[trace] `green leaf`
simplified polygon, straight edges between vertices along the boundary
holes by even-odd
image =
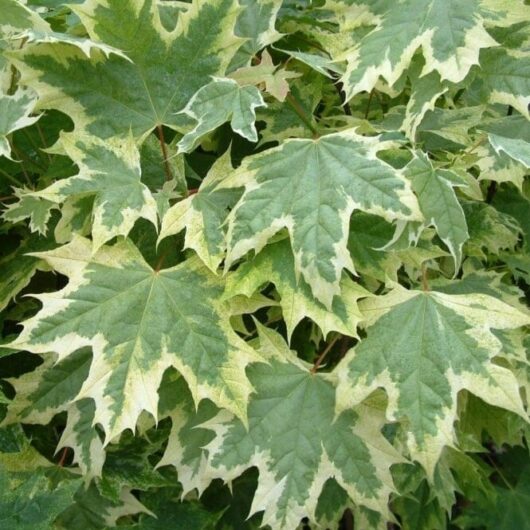
[[[94,195],[92,230],[94,251],[116,236],[127,236],[136,221],[141,217],[147,219],[157,226],[157,208],[155,200],[148,188],[140,180],[140,156],[132,137],[103,142],[94,138],[80,138],[69,135],[61,135],[61,146],[80,169],[77,175],[57,181],[47,188],[32,195],[53,202],[60,203],[73,196]]]
[[[216,438],[208,445],[210,476],[230,480],[241,474],[244,469],[256,466],[260,474],[251,512],[264,511],[262,524],[281,529],[295,529],[303,516],[313,517],[319,495],[326,481],[333,476],[355,502],[380,512],[388,518],[386,502],[393,485],[388,468],[399,460],[390,445],[379,433],[380,425],[377,410],[350,409],[337,415],[334,380],[330,375],[314,374],[292,355],[279,335],[260,326],[261,351],[269,360],[269,364],[255,364],[248,368],[249,377],[256,391],[249,404],[249,426],[248,431],[240,421],[222,411],[204,426],[216,431]]]
[[[97,404],[93,423],[100,423],[105,431],[107,442],[127,428],[134,431],[139,414],[144,410],[157,418],[158,388],[165,369],[173,365],[185,376],[196,402],[206,397],[234,412],[244,420],[250,386],[244,372],[246,364],[257,357],[230,328],[225,306],[218,301],[222,292],[218,280],[196,262],[188,261],[178,266],[160,271],[151,269],[131,243],[126,241],[111,247],[104,247],[93,256],[91,252],[91,242],[78,237],[69,244],[50,252],[38,254],[55,269],[70,278],[70,283],[59,293],[38,295],[44,306],[36,316],[26,322],[22,333],[13,345],[37,353],[55,352],[61,360],[84,345],[92,346],[94,357],[89,374],[76,398],[92,397]]]
[[[198,90],[181,112],[188,115],[198,123],[193,130],[185,134],[178,144],[179,152],[188,152],[194,149],[200,138],[207,133],[215,129],[224,123],[229,121],[233,131],[252,142],[257,142],[258,137],[254,122],[256,117],[254,112],[256,107],[266,106],[258,89],[252,86],[245,86],[241,87],[233,80],[229,79],[215,78],[212,82]]]
[[[227,186],[245,186],[245,193],[229,216],[227,266],[252,249],[259,251],[274,234],[282,228],[287,228],[291,239],[296,269],[310,286],[315,297],[330,308],[333,296],[340,293],[339,282],[343,267],[354,272],[354,265],[346,248],[349,221],[352,211],[356,209],[379,215],[390,221],[395,219],[414,220],[421,219],[416,199],[402,173],[377,158],[376,153],[385,145],[376,138],[362,137],[350,130],[316,139],[287,141],[278,147],[245,159],[243,163],[226,181]]]
[[[529,317],[516,309],[490,296],[478,294],[462,295],[451,295],[435,292],[407,291],[398,287],[387,295],[368,299],[360,305],[368,320],[367,338],[349,353],[337,370],[340,379],[339,396],[348,403],[358,403],[378,387],[384,387],[389,399],[387,414],[388,420],[404,422],[407,430],[407,445],[412,458],[420,462],[431,477],[444,445],[454,445],[453,424],[457,415],[457,395],[460,390],[466,389],[493,405],[509,410],[526,417],[519,394],[518,384],[512,371],[491,362],[501,350],[501,344],[490,329],[512,329],[529,324]]]
[[[368,9],[373,9],[373,17],[370,23],[375,23],[375,28],[362,38],[359,43],[344,55],[348,62],[348,66],[343,78],[347,99],[362,91],[369,91],[374,87],[381,75],[391,87],[401,76],[403,72],[409,65],[416,50],[421,46],[425,60],[422,76],[436,70],[442,78],[454,82],[460,82],[467,74],[472,66],[479,63],[479,51],[483,48],[495,46],[496,42],[486,31],[480,15],[480,0],[470,0],[462,3],[457,0],[407,0],[398,5],[391,0],[383,0]]]
[[[412,183],[412,187],[418,198],[420,208],[425,219],[424,226],[434,225],[441,240],[445,243],[454,259],[455,265],[455,274],[458,270],[462,259],[462,248],[469,236],[464,212],[453,189],[467,185],[454,173],[447,170],[435,168],[424,153],[418,152],[415,157],[405,168],[405,173]]]
[[[232,169],[229,150],[217,160],[208,173],[196,193],[179,202],[170,208],[163,217],[158,241],[186,229],[185,248],[190,248],[194,250],[209,269],[215,273],[224,257],[226,246],[225,230],[223,226],[230,209],[234,206],[240,196],[237,190],[223,188],[221,182]]]
[[[12,223],[16,223],[29,218],[29,227],[32,232],[36,232],[44,236],[47,231],[47,225],[51,216],[51,211],[57,206],[51,201],[34,195],[30,190],[22,188],[14,188],[14,195],[19,201],[9,204],[2,214],[3,219]]]
[[[135,138],[143,138],[155,127],[163,125],[179,130],[181,121],[175,113],[182,110],[195,92],[211,81],[210,77],[223,75],[233,55],[242,41],[234,35],[234,26],[239,10],[236,0],[195,1],[179,18],[175,29],[169,32],[162,26],[156,4],[151,0],[133,0],[125,5],[119,0],[88,0],[82,4],[71,6],[86,28],[92,40],[123,50],[129,59],[114,55],[104,58],[101,52],[94,50],[88,59],[80,49],[65,43],[44,43],[27,46],[12,59],[21,72],[24,83],[35,88],[40,97],[39,108],[55,108],[69,115],[75,123],[76,133],[86,132],[106,139],[115,135],[124,136],[130,129]]]
[[[225,297],[229,298],[239,295],[251,296],[263,285],[273,282],[281,298],[280,302],[289,340],[298,323],[305,317],[311,318],[322,330],[325,337],[332,330],[353,337],[357,337],[357,327],[362,321],[363,317],[356,302],[361,298],[371,294],[362,287],[354,282],[344,273],[340,283],[340,295],[335,297],[330,311],[313,296],[311,290],[304,280],[296,278],[294,259],[288,239],[278,242],[267,245],[255,258],[241,265],[235,272],[228,275],[226,284]]]
[[[513,159],[522,164],[528,169],[530,166],[530,143],[527,142],[521,139],[516,139],[508,138],[492,134],[488,134],[488,138],[490,143],[497,153],[504,152]]]

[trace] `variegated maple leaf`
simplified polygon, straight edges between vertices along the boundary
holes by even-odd
[[[111,140],[101,141],[94,137],[80,137],[64,133],[61,137],[61,145],[65,152],[76,164],[80,170],[77,175],[57,181],[47,188],[31,195],[57,203],[63,202],[71,196],[94,195],[92,232],[94,251],[116,236],[127,236],[136,221],[141,217],[147,219],[157,226],[157,204],[148,187],[140,181],[140,155],[132,137],[118,137]]]
[[[176,27],[168,32],[161,23],[157,3],[152,0],[132,0],[124,3],[120,0],[86,0],[83,4],[71,6],[86,28],[91,39],[124,51],[128,59],[116,54],[107,57],[95,48],[92,52],[91,58],[87,58],[82,50],[65,42],[40,43],[29,45],[13,56],[13,61],[20,70],[24,84],[34,87],[40,97],[39,108],[55,108],[69,115],[74,122],[77,132],[85,132],[104,138],[125,134],[130,128],[135,138],[144,138],[154,127],[164,125],[177,129],[182,118],[177,115],[197,91],[211,81],[211,76],[222,76],[236,51],[243,41],[234,35],[234,26],[240,9],[236,0],[195,0],[188,9],[180,13]]]
[[[255,109],[266,105],[258,89],[253,86],[240,86],[235,80],[224,78],[215,78],[212,82],[204,86],[197,91],[181,112],[188,115],[197,122],[193,129],[185,134],[178,144],[179,152],[189,152],[194,148],[201,137],[226,122],[230,122],[233,131],[252,142],[257,142],[258,137],[255,125]]]
[[[304,280],[296,277],[294,260],[290,245],[288,240],[283,240],[266,246],[255,258],[243,264],[234,272],[228,274],[226,281],[225,297],[229,298],[239,295],[250,297],[262,286],[273,282],[281,298],[280,302],[289,340],[298,323],[305,317],[311,318],[322,330],[325,337],[332,330],[353,337],[357,337],[357,327],[361,322],[363,318],[357,304],[359,299],[371,295],[368,291],[344,274],[340,283],[340,295],[335,296],[333,300],[331,310],[327,308],[313,296],[311,290]]]
[[[36,95],[31,91],[20,89],[14,94],[10,95],[0,93],[0,157],[4,156],[11,159],[11,147],[8,140],[8,135],[15,131],[31,125],[37,121],[40,116],[30,116],[34,111],[37,100]]]
[[[230,328],[227,308],[220,300],[223,288],[218,280],[194,259],[161,271],[151,269],[134,245],[126,240],[111,247],[103,247],[93,256],[91,241],[78,237],[69,244],[52,251],[39,254],[53,269],[71,278],[69,283],[61,292],[37,295],[43,304],[42,310],[24,324],[24,330],[11,346],[37,353],[53,352],[62,360],[81,347],[91,345],[94,355],[89,374],[75,400],[91,396],[96,404],[94,422],[102,425],[108,441],[127,428],[134,430],[139,415],[144,410],[157,417],[158,387],[166,368],[173,366],[183,374],[196,401],[207,398],[232,411],[244,420],[251,387],[245,374],[245,365],[259,358]]]
[[[373,12],[368,24],[375,24],[375,28],[360,39],[360,42],[351,49],[343,53],[341,58],[347,59],[348,64],[347,69],[342,79],[348,100],[361,91],[371,91],[381,76],[392,86],[401,76],[410,63],[415,52],[421,45],[425,61],[422,75],[437,71],[442,79],[457,82],[462,81],[472,66],[479,63],[479,53],[481,49],[496,46],[497,42],[493,38],[485,29],[482,13],[482,0],[400,0],[383,0],[372,5],[367,4],[367,9]]]
[[[347,248],[349,218],[355,209],[379,215],[390,221],[397,219],[410,220],[422,220],[418,204],[408,181],[401,172],[378,158],[376,153],[388,145],[377,137],[363,137],[349,130],[312,140],[288,140],[278,147],[244,159],[243,164],[222,184],[231,187],[246,186],[244,194],[229,216],[227,267],[250,250],[259,251],[276,232],[286,227],[291,239],[297,274],[301,273],[317,298],[330,308],[334,296],[340,292],[339,283],[343,267],[354,272],[354,265]]]
[[[493,405],[509,410],[526,417],[519,393],[519,386],[514,374],[508,369],[494,363],[493,358],[501,352],[501,344],[491,329],[512,329],[530,324],[528,315],[494,297],[477,293],[461,295],[454,295],[435,292],[408,291],[401,287],[397,287],[387,295],[367,299],[360,306],[368,321],[367,336],[335,369],[340,381],[338,391],[339,403],[343,406],[359,403],[378,387],[384,387],[389,399],[387,414],[389,420],[402,422],[408,434],[407,445],[412,458],[420,462],[431,476],[444,446],[455,444],[453,424],[457,416],[457,393],[465,389]]]
[[[276,529],[296,529],[304,515],[314,519],[318,498],[326,481],[333,477],[356,503],[378,511],[388,518],[387,498],[393,489],[390,466],[402,460],[381,434],[381,412],[368,406],[348,410],[336,415],[335,378],[328,374],[315,374],[289,350],[280,335],[259,325],[260,352],[269,363],[252,364],[247,370],[255,391],[250,400],[248,411],[248,429],[233,415],[222,410],[209,420],[214,410],[199,410],[203,423],[199,424],[189,408],[181,408],[181,415],[175,423],[163,464],[173,463],[180,472],[182,460],[186,479],[185,490],[206,484],[216,477],[230,482],[253,465],[258,468],[259,478],[250,513],[264,511],[262,523]],[[202,450],[200,444],[210,441]]]

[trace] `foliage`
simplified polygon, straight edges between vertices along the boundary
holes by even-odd
[[[530,528],[528,399],[530,395],[530,182],[530,6],[526,0],[74,0],[0,0],[0,236],[0,529],[270,529],[323,528],[453,530]]]

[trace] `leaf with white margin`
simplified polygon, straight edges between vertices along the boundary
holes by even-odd
[[[81,137],[70,134],[62,134],[60,139],[61,145],[66,153],[79,167],[79,173],[74,176],[59,180],[43,190],[33,193],[33,196],[57,203],[63,202],[71,196],[94,195],[92,233],[94,251],[116,236],[127,236],[137,220],[141,217],[147,219],[157,227],[157,204],[148,187],[140,181],[140,156],[132,136],[104,141],[93,137]]]
[[[347,249],[350,216],[355,209],[378,215],[388,220],[422,220],[418,204],[408,181],[403,174],[378,158],[376,153],[389,145],[376,137],[363,137],[349,129],[313,140],[289,140],[277,147],[244,159],[243,164],[225,180],[223,185],[232,187],[245,186],[245,193],[229,215],[227,267],[250,250],[260,251],[271,237],[282,228],[288,229],[295,258],[295,269],[310,286],[315,297],[331,308],[333,296],[340,293],[339,281],[344,268],[354,271],[354,265]]]
[[[51,216],[51,211],[58,207],[55,203],[44,198],[35,196],[32,191],[24,188],[14,188],[14,195],[19,201],[9,204],[2,214],[2,218],[8,222],[15,223],[28,219],[31,232],[37,232],[42,235],[46,235],[48,222]]]
[[[21,423],[30,424],[48,424],[56,413],[67,411],[67,424],[57,447],[57,451],[63,447],[71,447],[74,452],[74,462],[78,463],[87,481],[96,476],[100,476],[105,458],[105,452],[97,431],[92,424],[94,416],[94,402],[90,399],[74,401],[88,375],[92,357],[90,349],[84,347],[56,364],[49,354],[42,365],[16,379],[9,380],[17,393],[10,403],[3,424]]]
[[[31,91],[19,89],[12,95],[0,93],[0,157],[4,156],[11,159],[11,147],[8,139],[8,135],[18,130],[29,126],[35,123],[41,116],[30,116],[34,111],[37,101],[36,95]]]
[[[418,197],[419,205],[425,219],[423,226],[434,226],[441,240],[446,244],[454,259],[455,271],[459,269],[462,258],[462,247],[469,237],[465,215],[454,190],[455,187],[467,186],[458,175],[448,170],[434,168],[426,154],[418,151],[413,159],[405,168],[405,175],[410,179],[413,189]]]
[[[201,494],[207,488],[211,481],[206,472],[207,468],[207,454],[204,448],[216,437],[211,430],[205,429],[201,425],[215,417],[220,410],[209,400],[204,400],[196,407],[185,381],[177,374],[168,372],[162,381],[159,391],[160,396],[159,411],[160,418],[171,417],[172,426],[165,452],[156,467],[171,465],[177,468],[179,481],[183,488],[183,495],[195,489]]]
[[[357,337],[357,326],[364,320],[357,304],[358,299],[370,296],[370,292],[351,280],[347,275],[343,274],[340,284],[340,295],[334,297],[331,310],[329,310],[313,296],[311,290],[304,280],[296,278],[294,259],[288,239],[269,244],[253,259],[239,266],[236,271],[228,274],[226,278],[225,298],[229,298],[239,295],[252,296],[261,286],[273,282],[281,298],[280,302],[289,340],[296,326],[304,317],[308,317],[318,325],[326,337],[332,330],[348,336]]]
[[[530,118],[528,107],[530,103],[530,51],[518,51],[501,48],[495,48],[482,51],[480,59],[480,74],[481,89],[485,100],[491,103],[498,103],[512,106],[527,118]]]
[[[8,346],[38,353],[54,352],[61,360],[83,346],[92,346],[94,355],[89,374],[76,398],[92,397],[96,404],[94,423],[100,423],[106,435],[106,443],[127,428],[134,431],[140,413],[145,410],[156,419],[158,398],[157,390],[165,370],[171,366],[179,370],[189,385],[195,402],[208,398],[245,420],[246,408],[251,387],[245,374],[246,364],[260,358],[230,328],[226,306],[219,300],[222,294],[221,282],[195,260],[190,260],[168,269],[154,270],[147,264],[134,245],[127,240],[110,247],[103,247],[93,256],[91,241],[76,237],[71,243],[49,252],[37,254],[55,270],[69,277],[70,283],[58,293],[46,293],[36,296],[44,305],[37,315],[25,322],[21,335]]]
[[[191,99],[181,113],[188,115],[197,122],[193,130],[186,133],[177,145],[180,153],[185,153],[193,150],[202,136],[212,131],[224,123],[229,121],[233,131],[252,142],[257,142],[258,137],[255,125],[255,108],[266,106],[259,90],[253,86],[240,86],[236,81],[226,78],[215,78],[212,82],[200,88]]]
[[[135,139],[143,139],[154,127],[165,125],[178,130],[182,125],[182,116],[177,116],[197,90],[211,81],[211,76],[222,76],[242,40],[234,35],[234,26],[240,9],[236,0],[196,0],[179,17],[175,30],[167,31],[161,24],[156,2],[149,0],[86,0],[83,4],[70,6],[73,12],[79,16],[92,40],[125,51],[129,60],[112,53],[107,59],[101,50],[93,49],[89,59],[77,46],[63,42],[36,43],[26,46],[19,52],[10,54],[10,58],[20,71],[23,83],[35,88],[40,97],[39,108],[55,108],[70,116],[74,122],[76,132],[92,134],[103,138],[124,135],[131,129]]]
[[[508,138],[489,133],[488,138],[491,145],[495,150],[497,154],[503,152],[513,159],[525,166],[527,169],[530,168],[530,143],[527,142],[521,139]]]
[[[318,499],[326,481],[333,477],[356,503],[379,512],[388,519],[388,498],[393,488],[389,467],[402,460],[380,433],[382,414],[375,408],[367,406],[336,413],[335,378],[329,374],[314,373],[290,351],[280,335],[259,325],[260,354],[269,362],[253,364],[246,370],[255,390],[251,397],[248,408],[249,428],[224,410],[215,417],[200,427],[215,431],[216,437],[204,448],[209,452],[207,476],[231,481],[253,465],[259,469],[258,483],[250,513],[264,511],[262,524],[277,529],[296,529],[304,516],[314,520]]]
[[[457,0],[407,0],[397,3],[393,0],[384,0],[373,7],[376,27],[359,41],[354,48],[344,53],[344,57],[348,62],[347,70],[342,79],[347,99],[351,99],[354,95],[363,91],[372,91],[381,75],[391,87],[401,76],[410,63],[417,49],[422,46],[425,60],[422,76],[436,70],[442,79],[457,82],[463,80],[472,66],[479,63],[479,53],[482,48],[497,46],[496,42],[486,31],[480,13],[480,0],[468,0],[464,2]]]
[[[502,351],[501,344],[491,329],[513,329],[530,324],[530,318],[516,309],[493,297],[480,294],[452,295],[436,292],[407,291],[399,286],[386,295],[368,299],[360,304],[368,322],[367,337],[345,357],[335,370],[340,380],[338,392],[344,408],[359,403],[378,387],[383,387],[388,395],[387,419],[402,422],[408,434],[406,442],[412,458],[422,464],[431,478],[444,446],[454,446],[455,440],[453,424],[457,417],[457,393],[465,389],[491,404],[514,412],[526,418],[519,393],[517,380],[511,371],[496,364],[491,360]]]
[[[231,189],[225,189],[220,186],[220,182],[233,170],[231,163],[229,149],[214,163],[197,192],[169,208],[162,220],[158,241],[186,229],[184,248],[190,248],[194,250],[209,269],[215,273],[224,257],[226,246],[225,228],[222,226],[229,212],[229,208],[233,207],[241,195],[239,191]]]

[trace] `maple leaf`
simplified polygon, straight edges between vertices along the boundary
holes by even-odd
[[[197,90],[211,81],[211,76],[223,75],[233,55],[242,41],[234,35],[234,26],[239,10],[236,0],[197,0],[184,12],[180,14],[175,29],[169,32],[162,26],[156,3],[151,0],[134,0],[125,4],[120,0],[88,0],[80,5],[72,5],[72,9],[79,17],[93,40],[125,51],[129,60],[114,54],[105,59],[101,51],[93,50],[91,59],[87,58],[81,50],[67,43],[40,43],[29,45],[12,57],[21,72],[24,83],[35,88],[40,97],[39,108],[55,108],[67,114],[73,119],[77,132],[83,131],[104,138],[122,134],[131,129],[135,138],[143,138],[155,127],[163,125],[178,129],[182,119],[176,113],[182,110]]]
[[[38,120],[41,116],[30,116],[34,111],[37,100],[36,95],[30,91],[19,89],[14,95],[0,94],[0,156],[4,156],[11,159],[11,147],[8,140],[8,135],[15,131],[31,125]]]
[[[181,112],[193,118],[197,123],[193,130],[185,134],[178,144],[179,153],[192,151],[201,137],[229,120],[232,130],[252,142],[257,142],[258,137],[255,125],[255,107],[266,106],[258,89],[252,86],[245,86],[241,87],[234,80],[228,79],[215,78],[212,82],[199,89]]]
[[[287,96],[289,89],[288,79],[298,78],[302,75],[297,72],[292,72],[274,65],[271,57],[267,50],[264,50],[259,64],[254,66],[243,67],[229,74],[230,78],[236,80],[241,86],[250,85],[257,85],[264,82],[266,91],[279,101],[283,102]]]
[[[19,201],[9,204],[2,214],[2,218],[12,223],[16,223],[29,218],[29,225],[31,232],[36,232],[42,235],[46,235],[48,222],[51,216],[51,210],[57,207],[53,202],[43,198],[35,196],[31,191],[25,188],[14,188],[14,195]]]
[[[226,298],[242,295],[250,297],[263,285],[273,282],[281,298],[280,302],[289,340],[298,323],[305,317],[311,318],[322,330],[325,337],[332,330],[353,337],[357,337],[357,327],[363,318],[357,304],[358,299],[370,295],[368,291],[344,274],[340,283],[340,295],[334,297],[330,311],[313,296],[311,290],[304,280],[296,278],[294,260],[288,239],[266,246],[255,258],[239,266],[237,270],[227,276],[225,294]]]
[[[176,234],[186,229],[185,248],[192,248],[212,272],[216,272],[219,265],[224,257],[226,246],[225,234],[222,226],[229,212],[229,208],[233,207],[239,198],[240,194],[239,190],[225,189],[220,184],[227,174],[233,171],[230,159],[229,150],[216,161],[201,184],[196,194],[192,195],[172,206],[163,217],[159,237],[159,241],[171,235]]]
[[[469,237],[464,213],[453,188],[466,185],[456,174],[448,170],[434,168],[431,162],[425,154],[418,152],[415,157],[405,168],[405,173],[412,183],[412,187],[418,198],[421,210],[425,218],[425,225],[434,225],[439,236],[449,249],[454,259],[456,272],[459,268],[462,258],[462,246]]]
[[[77,175],[57,181],[47,188],[31,195],[57,203],[65,201],[68,197],[82,195],[94,195],[92,233],[95,251],[106,242],[119,235],[127,236],[136,221],[141,217],[147,219],[157,226],[157,208],[155,200],[148,188],[140,180],[140,155],[131,136],[125,139],[116,138],[111,141],[102,141],[95,138],[82,138],[64,133],[61,137],[61,145],[80,170]]]
[[[386,390],[389,401],[387,416],[390,420],[404,422],[408,433],[407,443],[411,456],[423,465],[431,478],[443,447],[454,443],[453,425],[457,414],[456,396],[460,390],[466,389],[489,403],[526,417],[519,394],[518,384],[512,372],[491,361],[501,350],[501,344],[490,329],[511,329],[526,325],[530,322],[527,315],[493,297],[476,293],[463,295],[451,295],[438,292],[407,291],[397,287],[387,295],[368,299],[360,305],[368,321],[367,338],[351,351],[336,369],[340,381],[338,391],[340,403],[358,403],[379,386]]]
[[[89,374],[76,398],[92,397],[97,404],[93,423],[100,423],[105,431],[107,442],[125,429],[134,430],[139,414],[144,410],[157,417],[157,390],[166,367],[175,366],[184,376],[197,402],[206,397],[244,419],[250,386],[244,372],[247,363],[257,356],[230,328],[224,305],[218,301],[223,291],[219,281],[193,260],[162,271],[153,271],[131,242],[125,241],[92,254],[90,241],[78,237],[67,245],[38,255],[55,269],[70,278],[70,283],[60,292],[36,296],[43,302],[43,308],[36,316],[25,322],[23,331],[11,346],[38,353],[55,352],[61,360],[84,345],[91,345],[95,354]]]
[[[342,268],[355,269],[346,247],[349,219],[354,209],[376,214],[390,221],[396,219],[421,220],[417,202],[408,182],[399,171],[377,158],[376,153],[386,145],[375,137],[363,137],[350,130],[313,140],[288,140],[278,147],[245,159],[242,164],[225,182],[225,186],[246,186],[244,194],[229,216],[227,266],[252,249],[259,251],[276,232],[285,227],[289,231],[297,270],[310,286],[316,298],[330,308],[334,296],[340,292],[339,284]]]
[[[352,409],[335,415],[336,399],[333,377],[325,374],[314,374],[288,350],[282,338],[276,333],[260,326],[260,351],[269,363],[252,364],[247,371],[255,389],[249,404],[249,426],[248,431],[240,421],[222,411],[201,427],[216,431],[216,436],[205,449],[209,452],[207,474],[212,478],[221,477],[225,480],[232,480],[249,467],[256,466],[260,474],[250,514],[264,510],[262,524],[281,529],[296,529],[303,516],[313,517],[319,495],[325,482],[333,476],[355,502],[388,516],[386,502],[393,487],[388,467],[401,460],[379,432],[379,415],[376,410]]]
[[[482,48],[497,46],[496,42],[485,29],[480,10],[481,0],[471,0],[463,3],[457,0],[407,0],[397,3],[392,0],[385,0],[373,5],[373,17],[371,23],[375,23],[375,28],[362,38],[358,44],[343,54],[349,63],[342,79],[348,100],[361,91],[369,91],[374,87],[381,75],[391,87],[399,78],[409,65],[416,50],[421,46],[425,60],[424,75],[436,70],[442,79],[457,82],[463,80],[472,66],[479,63],[479,53]]]

